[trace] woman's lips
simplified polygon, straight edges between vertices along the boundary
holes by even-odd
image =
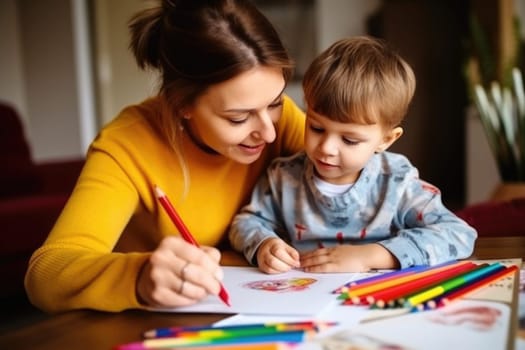
[[[244,153],[251,155],[259,154],[264,148],[266,144],[265,143],[261,143],[263,144],[252,146],[242,144],[238,146],[242,149]]]

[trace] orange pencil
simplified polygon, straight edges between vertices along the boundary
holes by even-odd
[[[496,281],[514,273],[519,269],[516,265],[511,265],[500,271],[492,275],[483,278],[471,284],[454,291],[446,295],[439,299],[437,303],[437,307],[441,307],[449,304],[453,301],[466,296]]]
[[[155,186],[155,190],[157,198],[178,230],[179,232],[186,241],[198,247],[199,245],[198,243],[191,234],[189,230],[186,226],[166,195],[158,186]],[[229,296],[226,290],[221,283],[221,287],[219,295],[220,298],[226,305],[231,306],[229,302]]]
[[[446,266],[450,266],[457,263],[457,261],[450,261],[437,265],[433,266],[425,265],[417,265],[402,269],[392,271],[384,273],[379,273],[375,275],[368,277],[356,280],[351,281],[340,287],[331,292],[335,294],[338,293],[342,294],[353,288],[356,288],[357,285],[361,286],[371,285],[388,280],[411,274],[418,273]]]
[[[415,292],[423,288],[427,288],[433,284],[438,283],[446,279],[457,275],[462,272],[470,270],[478,266],[472,262],[466,262],[468,263],[454,266],[448,269],[436,272],[434,274],[425,276],[405,283],[372,293],[366,297],[368,303],[373,304],[375,307],[382,308],[388,305],[392,306],[390,302],[404,296]]]
[[[359,297],[365,295],[387,288],[404,283],[426,276],[434,274],[439,271],[446,270],[454,267],[460,265],[470,264],[470,261],[464,261],[456,263],[450,265],[442,266],[432,269],[426,270],[422,272],[412,274],[396,278],[381,282],[376,283],[369,285],[357,285],[349,289],[347,293],[349,298],[355,297]]]

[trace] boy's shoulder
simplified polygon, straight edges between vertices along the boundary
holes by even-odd
[[[296,171],[303,168],[307,159],[307,157],[304,151],[301,151],[289,156],[283,156],[275,158],[271,163],[268,169],[270,171]]]
[[[370,164],[378,173],[389,174],[396,174],[398,175],[416,171],[417,173],[417,169],[405,155],[388,151],[377,153],[373,160]]]

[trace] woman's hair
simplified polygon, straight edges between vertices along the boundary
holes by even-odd
[[[405,116],[415,90],[415,76],[410,66],[382,40],[364,36],[358,36],[337,41],[317,57],[313,61],[306,72],[303,81],[303,89],[307,108],[323,116],[339,122],[351,122],[365,124],[373,124],[377,123],[386,128],[391,128],[399,125]]]
[[[152,123],[175,151],[185,172],[184,160],[181,153],[180,144],[182,129],[183,110],[189,106],[212,85],[226,81],[257,66],[273,67],[282,69],[284,80],[288,83],[293,71],[293,63],[272,24],[249,0],[163,0],[156,6],[137,13],[129,22],[131,36],[130,47],[140,68],[145,69],[149,68],[159,71],[161,79],[159,95],[163,110]]]

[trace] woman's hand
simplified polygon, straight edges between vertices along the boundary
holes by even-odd
[[[257,254],[257,261],[259,269],[263,272],[270,274],[280,273],[288,271],[294,268],[300,267],[299,254],[296,249],[292,247],[279,238],[270,238],[263,242],[258,249]]]
[[[219,264],[220,252],[216,248],[203,246],[197,247],[176,236],[164,238],[140,272],[137,280],[136,291],[138,299],[145,305],[155,307],[173,307],[193,304],[204,298],[209,294],[217,295],[220,290],[220,282],[223,277],[223,272]]]
[[[397,268],[399,264],[396,258],[385,248],[381,244],[373,244],[355,245],[345,244],[330,248],[322,248],[301,254],[300,262],[301,266],[305,272],[316,273],[362,272],[368,271],[371,269],[388,269]]]

